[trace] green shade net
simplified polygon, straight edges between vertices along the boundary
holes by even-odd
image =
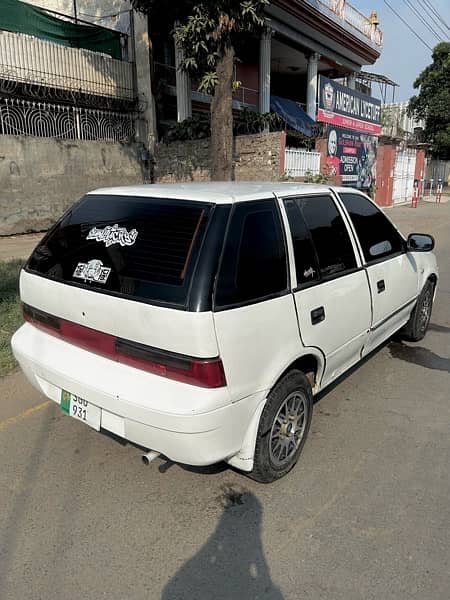
[[[107,54],[116,59],[121,59],[120,33],[93,25],[74,24],[55,17],[44,10],[16,0],[0,0],[0,29],[27,34],[71,47],[82,48]]]

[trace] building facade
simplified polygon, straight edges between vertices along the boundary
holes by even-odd
[[[266,9],[268,28],[259,39],[250,38],[244,49],[239,51],[236,66],[235,79],[241,83],[234,93],[234,109],[247,107],[263,113],[269,112],[271,95],[292,100],[303,106],[311,119],[316,120],[318,78],[321,74],[330,78],[346,78],[349,87],[354,88],[356,76],[364,66],[373,64],[381,54],[383,43],[383,36],[375,13],[365,16],[346,0],[274,0]],[[161,83],[159,93],[164,108],[161,112],[161,118],[168,121],[175,120],[182,121],[191,116],[193,112],[204,110],[211,99],[199,92],[195,83],[177,69],[181,57],[167,33],[155,31],[151,33],[154,43],[155,65],[158,78]]]

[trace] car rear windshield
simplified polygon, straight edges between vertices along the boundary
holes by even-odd
[[[91,289],[145,301],[185,305],[193,272],[212,206],[211,204],[169,199],[123,196],[87,195],[68,212],[43,240],[33,253],[26,269],[52,279]]]

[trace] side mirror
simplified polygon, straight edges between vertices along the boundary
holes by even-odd
[[[433,250],[435,245],[434,239],[431,235],[425,234],[413,233],[408,236],[407,241],[406,247],[408,252],[428,252]]]

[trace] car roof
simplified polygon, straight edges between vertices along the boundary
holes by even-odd
[[[193,183],[149,184],[130,186],[103,188],[88,192],[94,195],[113,195],[156,198],[194,200],[193,201],[211,202],[219,204],[227,204],[239,201],[263,199],[271,197],[274,193],[281,196],[286,195],[318,193],[329,193],[331,186],[293,182],[199,182]]]

